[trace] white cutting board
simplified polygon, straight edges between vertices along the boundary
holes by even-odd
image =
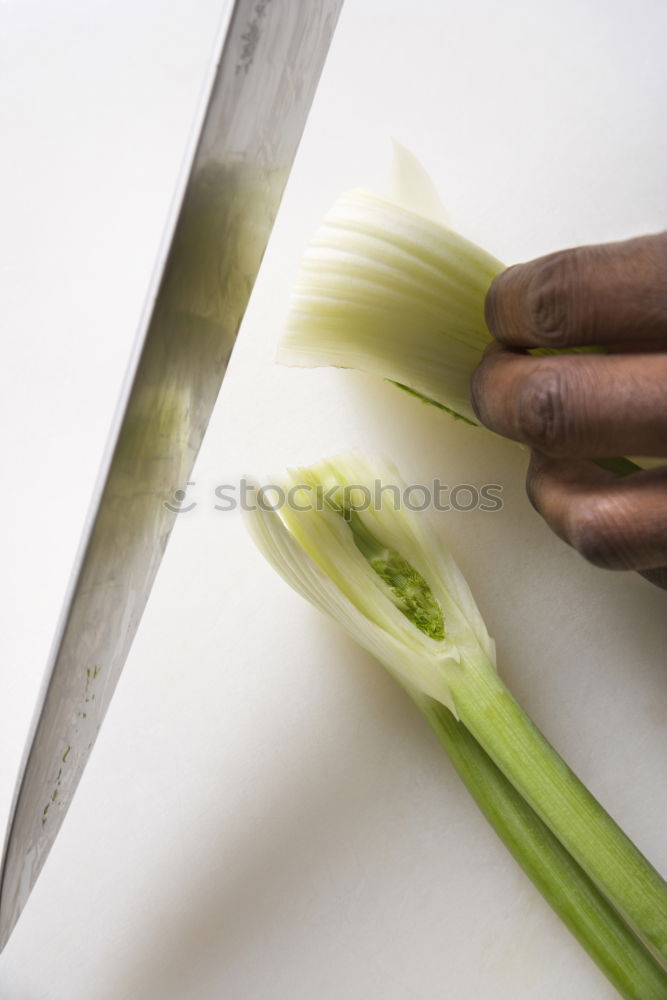
[[[457,228],[509,262],[570,245],[663,229],[667,222],[667,70],[664,58],[667,10],[660,2],[529,2],[348,0],[232,364],[194,474],[193,510],[180,517],[107,721],[55,848],[0,964],[1,1000],[244,1000],[545,1000],[610,998],[615,995],[487,829],[427,727],[379,667],[284,585],[252,550],[237,515],[214,510],[216,486],[351,447],[390,454],[413,482],[501,483],[503,511],[441,514],[435,522],[463,566],[498,646],[501,671],[530,714],[654,862],[667,871],[667,667],[667,595],[637,577],[594,570],[550,534],[523,496],[524,454],[453,422],[374,380],[347,372],[281,370],[271,362],[300,252],[332,200],[344,187],[384,182],[393,135],[418,153],[436,181]],[[118,0],[113,4],[11,2],[1,5],[3,154],[0,163],[0,292],[3,485],[0,704],[0,822],[7,816],[22,745],[220,13],[220,0]]]

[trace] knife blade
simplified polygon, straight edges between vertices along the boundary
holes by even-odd
[[[210,417],[267,242],[343,0],[236,0],[226,11],[215,50],[216,58],[161,250],[55,638],[16,785],[0,873],[0,952],[8,941],[58,833],[91,752],[125,662],[178,511],[173,488],[186,485]]]

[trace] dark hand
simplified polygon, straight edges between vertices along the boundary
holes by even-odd
[[[533,449],[526,483],[529,498],[555,532],[594,564],[608,568],[642,570],[654,582],[667,586],[667,581],[667,525],[667,468],[640,472],[621,478],[595,465],[590,458],[632,455],[667,457],[667,237],[667,233],[617,243],[583,247],[556,253],[506,270],[495,279],[486,299],[486,320],[495,338],[472,378],[472,404],[482,424]],[[603,344],[610,353],[537,356],[526,353],[530,347],[569,348]]]

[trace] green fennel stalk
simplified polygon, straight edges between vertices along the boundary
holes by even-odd
[[[462,722],[458,722],[448,709],[430,698],[416,703],[430,724],[476,803],[512,855],[560,918],[625,1000],[661,1000],[667,996],[667,974],[640,943],[624,921],[551,831],[539,818],[481,747]]]

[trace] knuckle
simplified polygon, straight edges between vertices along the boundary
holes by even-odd
[[[568,347],[577,341],[578,316],[581,310],[580,278],[582,263],[581,248],[554,253],[537,262],[527,293],[527,306],[534,337],[538,342],[551,347]]]
[[[600,568],[613,569],[623,569],[632,568],[628,543],[629,533],[617,506],[610,497],[604,495],[582,498],[573,505],[567,519],[566,531],[569,542],[587,561]]]
[[[520,385],[517,394],[516,424],[521,440],[533,447],[552,455],[560,455],[567,451],[569,440],[569,429],[568,410],[564,397],[564,382],[558,371],[551,369],[542,369],[529,374]]]

